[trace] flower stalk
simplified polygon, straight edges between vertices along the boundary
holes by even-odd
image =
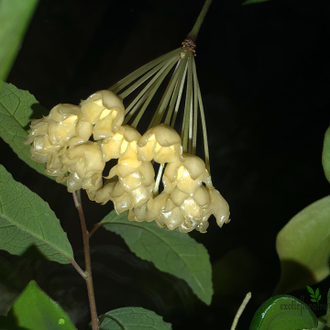
[[[86,282],[89,302],[91,318],[92,322],[92,330],[99,330],[99,323],[97,311],[96,306],[95,296],[93,283],[92,272],[91,260],[90,255],[89,238],[89,234],[86,227],[86,224],[83,210],[80,197],[80,190],[77,195],[74,191],[73,196],[74,202],[78,212],[81,226],[83,242],[84,249],[85,265],[85,270],[83,278],[84,278]]]
[[[200,13],[192,29],[189,33],[187,37],[188,38],[192,40],[195,43],[200,29],[203,22],[207,13],[212,2],[212,0],[206,0]]]

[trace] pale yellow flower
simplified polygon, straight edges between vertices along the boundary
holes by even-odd
[[[31,144],[31,157],[39,162],[45,163],[47,174],[56,176],[58,182],[66,182],[69,193],[84,188],[90,199],[102,204],[112,201],[117,214],[128,210],[128,219],[132,221],[154,221],[161,227],[186,233],[196,229],[204,234],[209,224],[209,216],[214,215],[219,226],[229,222],[229,208],[227,202],[213,186],[210,174],[209,157],[204,110],[196,72],[194,42],[187,40],[180,49],[175,50],[148,64],[119,82],[108,90],[99,91],[82,101],[79,106],[60,104],[53,108],[48,116],[31,122],[31,131],[26,142]],[[165,76],[173,69],[171,79],[145,133],[140,134],[136,128]],[[195,155],[197,147],[197,127],[200,122],[203,134],[204,160]],[[174,129],[177,116],[181,106],[181,98],[184,93],[181,135]],[[125,111],[122,99],[137,90],[139,86],[144,86]],[[107,173],[103,173],[108,161],[118,161]]]
[[[162,124],[151,128],[139,139],[138,144],[138,154],[140,159],[145,161],[149,161],[153,160],[158,163],[162,164],[174,161],[178,159],[182,152],[181,139],[178,133],[174,129],[166,125]]]
[[[125,110],[122,101],[115,94],[111,92],[106,90],[102,90],[92,95],[87,99],[80,104],[83,117],[82,119],[84,122],[88,122],[94,125],[93,130],[93,134],[94,140],[98,140],[112,136],[119,128],[123,122],[124,118],[124,114]]]

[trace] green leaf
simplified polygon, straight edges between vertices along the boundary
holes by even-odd
[[[243,2],[242,5],[247,5],[261,3],[271,1],[269,0],[247,0]]]
[[[330,228],[329,224],[330,218],[330,195],[310,205],[293,217],[277,235],[276,246],[277,251],[281,264],[281,276],[280,281],[275,291],[276,293],[293,291],[305,287],[307,283],[311,284],[319,282],[329,275],[329,267],[328,263],[330,250]]]
[[[317,301],[321,301],[320,300],[322,296],[323,295],[319,295],[317,299]]]
[[[27,91],[20,90],[13,85],[5,83],[0,88],[0,137],[7,143],[8,143],[13,150],[18,156],[21,159],[31,167],[45,176],[45,165],[38,163],[31,159],[30,150],[30,146],[24,145],[23,143],[26,139],[28,135],[26,128],[27,128],[30,121],[30,118],[33,113],[32,107],[37,108],[38,112],[41,113],[45,111],[38,103],[34,96]]]
[[[318,318],[318,326],[316,330],[324,330],[329,329],[326,325],[326,315],[322,315],[324,316]]]
[[[313,302],[317,302],[317,300],[315,299],[309,299]]]
[[[102,316],[103,321],[100,326],[100,330],[146,330],[150,329],[159,330],[168,330],[172,329],[171,324],[164,322],[162,317],[158,315],[154,312],[140,307],[128,307],[124,308],[121,308],[108,312]]]
[[[315,297],[317,298],[319,294],[319,290],[318,287],[315,291]]]
[[[308,291],[312,294],[314,294],[314,290],[309,286],[307,285],[306,287]]]
[[[322,163],[324,172],[327,179],[330,183],[330,127],[329,127],[326,132],[325,134],[323,146],[322,159]]]
[[[49,297],[37,286],[36,282],[31,281],[27,286],[23,292],[17,299],[13,305],[7,317],[0,317],[0,328],[6,326],[6,329],[17,330],[21,329],[30,330],[76,330],[69,317],[61,308],[60,306]]]
[[[288,295],[278,295],[269,299],[260,306],[253,318],[249,330],[281,330],[304,329],[315,329],[318,325],[318,320],[308,305],[307,305],[295,297]]]
[[[62,229],[59,221],[47,203],[36,194],[20,183],[15,181],[2,165],[0,165],[0,248],[7,251],[12,254],[20,255],[26,251],[31,245],[35,245],[49,260],[56,261],[60,263],[69,263],[73,256],[73,252],[66,234]]]
[[[1,81],[6,79],[7,75],[9,72],[17,54],[20,48],[25,31],[39,0],[4,0],[0,2],[0,45],[1,43],[0,52],[0,88],[1,86]]]
[[[159,228],[154,222],[150,223],[144,222],[129,222],[125,213],[118,216],[113,210],[101,221],[105,228],[116,233],[122,237],[131,250],[140,258],[153,262],[156,267],[160,270],[169,273],[185,280],[200,299],[207,304],[210,304],[213,292],[212,283],[212,272],[208,252],[202,244],[198,243],[188,235],[175,231],[169,231]]]

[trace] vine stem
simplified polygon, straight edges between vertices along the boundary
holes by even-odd
[[[235,316],[235,317],[230,330],[235,330],[238,323],[239,319],[245,308],[251,298],[251,292],[248,292],[245,297]]]
[[[202,9],[192,29],[187,36],[187,38],[192,40],[195,43],[200,29],[205,17],[212,2],[212,0],[206,0]]]
[[[97,314],[93,282],[92,275],[92,270],[90,254],[89,238],[89,234],[86,227],[86,223],[82,206],[80,199],[79,191],[78,195],[73,191],[73,197],[75,205],[78,211],[81,226],[83,242],[84,250],[85,264],[85,268],[86,268],[84,277],[86,282],[90,309],[92,324],[92,330],[99,330],[99,322]]]

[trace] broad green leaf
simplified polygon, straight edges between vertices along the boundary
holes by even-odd
[[[31,281],[14,303],[7,317],[0,317],[0,330],[5,326],[5,329],[17,330],[21,329],[30,330],[76,330],[69,317],[56,302],[55,302],[37,286],[36,282]]]
[[[243,2],[242,5],[246,5],[255,4],[265,2],[271,1],[269,0],[247,0]]]
[[[185,280],[200,299],[207,304],[210,304],[213,292],[212,283],[212,272],[208,252],[202,244],[198,243],[188,235],[174,231],[169,231],[159,228],[154,222],[150,223],[144,222],[129,222],[125,213],[118,216],[113,210],[101,222],[107,230],[113,231],[121,236],[132,251],[140,258],[153,262],[156,267],[160,270],[169,273]]]
[[[154,330],[168,330],[172,329],[171,324],[164,322],[162,317],[158,315],[154,312],[140,307],[126,307],[113,310],[104,314],[101,318],[102,322],[100,326],[100,330]]]
[[[250,330],[290,330],[315,329],[318,325],[318,321],[315,315],[309,307],[309,306],[293,296],[287,295],[278,295],[269,299],[261,305],[255,314],[250,325]]]
[[[275,291],[277,293],[288,292],[302,288],[307,284],[311,284],[319,282],[329,275],[330,233],[330,195],[308,206],[291,219],[278,234],[276,242],[276,248],[281,264],[281,276],[280,281]]]
[[[45,175],[45,168],[44,164],[37,163],[31,159],[30,150],[30,146],[24,145],[23,143],[26,139],[28,135],[27,130],[30,118],[33,113],[32,107],[38,107],[39,112],[43,111],[34,96],[27,91],[20,90],[13,85],[5,83],[0,88],[0,137],[7,143],[8,143],[13,150],[18,156],[22,160],[41,174]]]
[[[329,127],[326,132],[325,134],[323,146],[322,159],[322,163],[325,175],[328,181],[330,182],[330,127]]]
[[[1,86],[1,81],[6,79],[7,75],[9,72],[17,54],[20,48],[25,31],[39,0],[2,0],[0,3],[0,45],[1,43],[0,52],[0,88]]]
[[[26,251],[31,245],[35,245],[49,260],[56,261],[60,263],[69,263],[73,256],[73,252],[66,234],[61,227],[60,223],[56,216],[47,203],[36,194],[20,183],[15,181],[2,165],[0,165],[0,248],[7,251],[12,254],[20,255]]]

